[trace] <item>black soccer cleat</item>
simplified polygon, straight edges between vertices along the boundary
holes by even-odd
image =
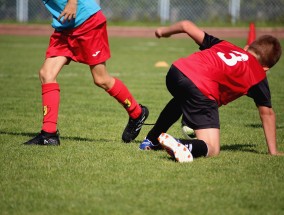
[[[139,134],[142,127],[142,126],[147,118],[148,118],[149,112],[147,107],[140,105],[142,109],[142,112],[140,116],[136,119],[129,118],[128,124],[127,125],[122,135],[122,140],[126,143],[128,143],[135,139]]]
[[[22,144],[27,145],[40,145],[55,146],[59,146],[60,144],[59,135],[59,131],[53,133],[49,133],[42,130],[37,136],[30,140]]]

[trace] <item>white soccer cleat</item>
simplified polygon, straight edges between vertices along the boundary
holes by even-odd
[[[191,128],[185,125],[182,125],[181,127],[182,133],[186,139],[196,139],[196,136],[195,131]]]
[[[171,135],[164,133],[162,133],[159,137],[158,139],[161,145],[165,148],[169,155],[170,155],[178,162],[191,162],[193,161],[193,157],[189,149],[179,142],[173,137]]]

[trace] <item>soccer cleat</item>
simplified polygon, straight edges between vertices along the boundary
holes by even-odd
[[[158,139],[161,145],[165,148],[169,155],[173,158],[178,162],[191,162],[193,161],[193,157],[191,153],[188,148],[176,140],[175,138],[168,134],[164,133],[162,133],[159,137]]]
[[[52,146],[56,146],[60,145],[59,135],[59,131],[58,131],[54,133],[49,133],[42,130],[37,136],[30,140],[24,143],[24,145],[43,145]]]
[[[196,135],[194,130],[186,125],[182,123],[181,127],[182,129],[182,133],[186,139],[196,139]]]
[[[158,145],[154,145],[150,140],[145,138],[141,144],[140,144],[139,148],[142,150],[158,150],[162,149],[161,145],[160,144]]]
[[[126,143],[128,143],[135,139],[139,134],[142,127],[142,126],[147,118],[149,114],[147,107],[140,105],[142,109],[142,112],[140,116],[136,119],[129,118],[128,124],[127,125],[122,135],[122,140]]]

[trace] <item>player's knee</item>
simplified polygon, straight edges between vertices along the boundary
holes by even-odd
[[[107,82],[102,78],[98,78],[94,79],[94,84],[97,86],[105,89],[107,84]]]
[[[46,72],[42,67],[39,72],[39,78],[42,83],[45,83],[47,79],[46,76]]]
[[[114,83],[114,79],[110,76],[108,77],[96,77],[94,80],[94,84],[99,87],[105,89],[103,90],[108,90],[112,87]]]
[[[51,83],[56,81],[56,75],[55,75],[51,72],[50,72],[43,68],[41,68],[39,72],[39,78],[42,84],[43,83]]]
[[[209,144],[207,144],[208,148],[208,157],[218,156],[220,153],[220,147],[218,146],[213,146]]]
[[[210,156],[218,156],[220,154],[220,150],[218,149],[214,149],[211,154]]]

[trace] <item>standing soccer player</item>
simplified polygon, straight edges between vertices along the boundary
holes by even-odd
[[[160,27],[155,32],[157,37],[169,37],[174,34],[185,33],[195,41],[200,47],[200,51],[188,56],[175,61],[168,72],[166,79],[166,84],[169,91],[173,97],[163,109],[154,126],[149,132],[145,140],[140,144],[140,150],[160,149],[162,145],[174,159],[180,162],[188,162],[195,158],[203,156],[215,156],[219,154],[220,150],[220,128],[218,107],[225,105],[244,95],[252,97],[258,109],[264,132],[269,154],[274,155],[284,155],[277,150],[276,137],[276,117],[272,108],[270,91],[266,76],[266,72],[277,63],[280,58],[282,51],[279,41],[274,37],[267,35],[260,37],[250,44],[245,50],[228,42],[207,34],[200,29],[193,23],[189,21],[180,21],[168,27]],[[187,126],[194,129],[197,139],[183,140],[174,139],[171,135],[165,133],[182,115],[182,122]]]
[[[99,5],[93,0],[42,0],[45,6],[53,17],[52,26],[55,30],[51,36],[49,46],[46,52],[46,58],[39,72],[39,77],[42,84],[42,92],[43,122],[41,132],[34,138],[24,143],[27,145],[60,145],[59,134],[57,128],[58,113],[60,100],[60,87],[56,79],[63,66],[68,64],[73,61],[85,64],[89,66],[95,85],[105,90],[108,94],[116,99],[119,103],[123,105],[129,116],[129,121],[122,135],[122,140],[127,143],[135,139],[138,135],[144,122],[147,118],[149,113],[147,107],[139,105],[122,81],[111,76],[107,71],[106,66],[106,62],[110,57],[110,52],[106,27],[106,19]]]

